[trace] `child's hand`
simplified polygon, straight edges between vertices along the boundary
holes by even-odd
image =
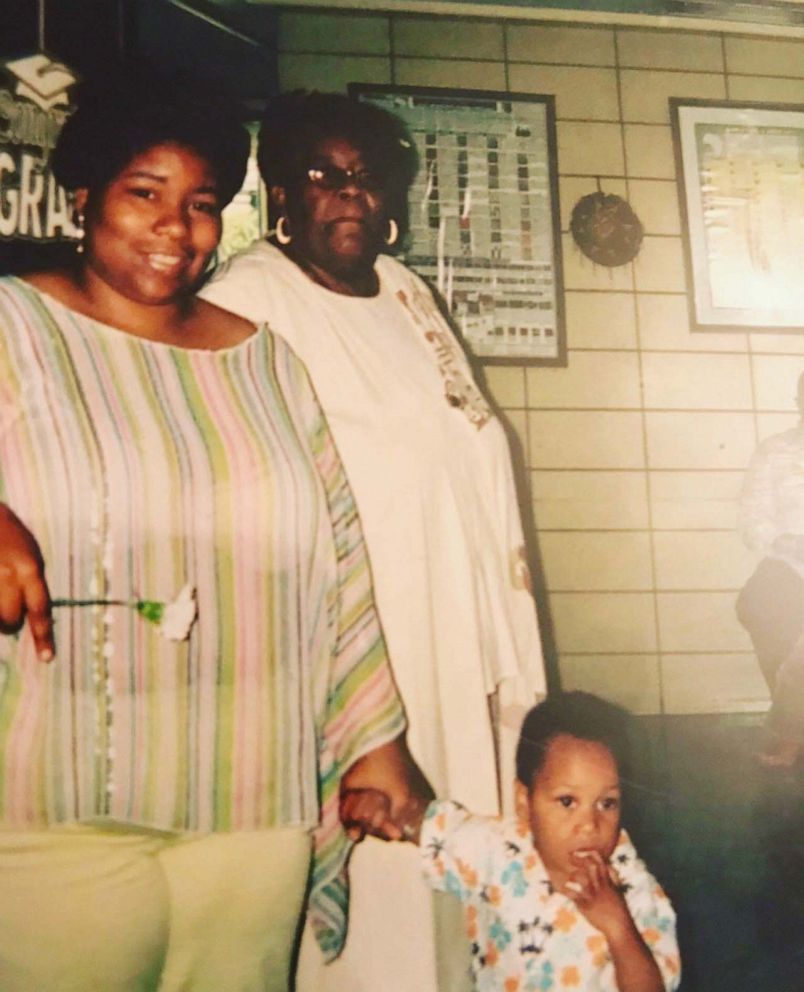
[[[563,891],[576,905],[585,918],[609,939],[634,926],[625,900],[619,888],[619,880],[615,872],[598,851],[590,850],[576,853],[572,857],[577,866],[565,884]]]
[[[340,804],[340,818],[348,836],[353,840],[361,841],[367,833],[386,841],[398,841],[405,840],[418,843],[425,805],[413,798],[394,818],[392,814],[392,804],[390,798],[380,790],[369,788],[354,789],[346,788],[341,791]]]
[[[355,841],[361,841],[367,833],[385,840],[402,840],[402,832],[391,819],[391,801],[386,794],[376,789],[366,788],[364,789],[347,789],[342,791],[340,799],[340,819],[348,836]]]
[[[663,992],[665,986],[657,963],[635,924],[619,886],[618,875],[596,850],[574,853],[573,860],[577,866],[571,873],[563,888],[564,893],[572,900],[589,923],[605,936],[614,965],[618,992]]]

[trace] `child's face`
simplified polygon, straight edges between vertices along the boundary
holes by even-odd
[[[562,888],[570,873],[581,864],[582,856],[576,852],[595,850],[607,861],[617,844],[620,821],[620,786],[617,765],[610,751],[603,745],[561,733],[549,743],[544,763],[535,778],[529,791],[522,783],[516,782],[516,811],[521,821],[528,824],[536,847],[556,888]]]

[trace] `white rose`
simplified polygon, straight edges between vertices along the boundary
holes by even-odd
[[[159,628],[161,635],[170,640],[179,641],[186,640],[197,615],[196,589],[192,584],[186,584],[172,602],[165,605]]]

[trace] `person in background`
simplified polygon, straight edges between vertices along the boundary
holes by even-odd
[[[427,786],[410,759],[403,739],[405,724],[374,605],[368,562],[354,502],[329,431],[303,366],[283,340],[193,295],[221,233],[221,211],[242,183],[250,141],[232,109],[194,87],[183,92],[170,82],[137,77],[86,90],[60,136],[53,161],[56,178],[72,192],[82,234],[71,266],[0,282],[0,623],[0,895],[0,987],[6,992],[287,992],[298,929],[306,904],[325,952],[337,953],[345,932],[347,839],[337,815],[340,785],[374,783],[400,810]]]
[[[478,817],[450,799],[409,805],[402,820],[393,817],[387,797],[373,790],[353,790],[342,794],[342,817],[351,828],[416,841],[429,885],[460,900],[473,953],[473,969],[477,992],[518,992],[575,988],[590,992],[670,992],[680,985],[680,962],[675,929],[675,913],[666,895],[641,860],[621,824],[621,793],[628,752],[627,714],[616,706],[585,692],[554,693],[530,711],[523,722],[516,758],[515,819]]]
[[[273,99],[267,106],[259,137],[258,160],[276,222],[273,238],[256,243],[222,267],[202,295],[253,320],[266,321],[274,332],[288,340],[307,365],[353,487],[366,534],[380,614],[395,675],[408,717],[410,749],[437,792],[450,794],[483,813],[499,812],[497,750],[504,768],[511,764],[520,716],[545,689],[545,674],[505,433],[475,383],[464,353],[423,280],[390,256],[408,231],[407,195],[417,164],[411,137],[397,118],[374,106],[336,94],[295,92]],[[452,992],[469,987],[469,954],[454,907],[426,891],[412,850],[368,839],[352,860],[353,898],[348,940],[343,956],[326,969],[307,943],[302,949],[299,992]],[[490,699],[501,711],[497,736],[490,711]]]
[[[766,438],[756,450],[745,474],[741,499],[739,529],[746,545],[764,556],[738,596],[736,607],[738,618],[750,635],[764,677],[771,691],[772,703],[767,723],[770,739],[758,759],[768,767],[792,767],[798,758],[804,738],[804,424],[803,420],[796,428]],[[800,413],[804,418],[804,376],[803,372],[798,381],[797,402]]]

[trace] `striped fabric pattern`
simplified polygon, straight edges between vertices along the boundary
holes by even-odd
[[[347,846],[336,815],[340,775],[358,756],[401,733],[404,723],[372,598],[369,569],[355,506],[334,446],[304,368],[285,343],[263,330],[235,347],[215,352],[181,349],[137,338],[78,315],[19,279],[0,279],[0,495],[39,540],[53,597],[169,600],[188,582],[196,586],[200,613],[187,642],[169,642],[127,606],[57,609],[55,662],[39,664],[28,632],[0,640],[0,821],[16,830],[72,821],[112,821],[174,831],[231,831],[302,825],[317,827],[313,890],[319,936],[327,954],[336,954],[343,939],[346,899],[343,872]]]

